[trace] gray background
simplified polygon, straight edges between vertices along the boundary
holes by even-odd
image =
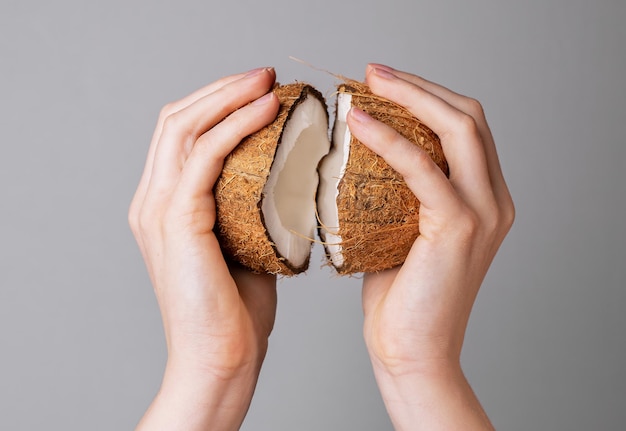
[[[466,373],[496,426],[504,430],[622,430],[626,421],[626,291],[626,173],[626,4],[623,0],[437,1],[232,1],[22,1],[1,0],[0,17],[0,430],[132,430],[158,388],[165,357],[160,317],[143,264],[126,224],[126,211],[140,174],[159,107],[221,76],[264,65],[276,66],[280,81],[307,80],[330,95],[335,79],[287,59],[290,54],[332,71],[360,79],[367,61],[383,62],[414,72],[482,100],[496,138],[503,167],[518,208],[517,221],[486,279],[471,320],[463,358]],[[359,278],[341,279],[322,266],[320,250],[316,248],[311,271],[305,276],[280,282],[277,326],[244,430],[391,429],[373,379],[362,341]]]

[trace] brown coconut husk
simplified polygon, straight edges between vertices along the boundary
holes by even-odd
[[[262,210],[263,190],[269,176],[277,149],[281,142],[284,128],[297,106],[310,95],[316,97],[326,107],[323,95],[306,83],[295,83],[282,86],[277,85],[273,90],[280,102],[279,112],[275,121],[257,132],[245,138],[225,160],[222,172],[214,188],[217,207],[216,232],[225,257],[238,263],[254,272],[277,274],[289,276],[303,272],[308,268],[309,261],[298,267],[294,266],[279,253],[265,226]]]
[[[345,173],[338,186],[337,204],[339,215],[339,227],[335,233],[341,237],[343,265],[336,269],[341,274],[351,274],[361,272],[376,272],[402,264],[419,233],[419,201],[407,186],[402,177],[381,158],[352,136]],[[449,176],[449,169],[438,136],[405,108],[372,93],[368,86],[357,81],[347,80],[337,88],[339,92],[352,94],[352,106],[356,106],[374,118],[392,127],[405,138],[424,149],[445,174]],[[321,226],[319,233],[323,240],[325,227]]]

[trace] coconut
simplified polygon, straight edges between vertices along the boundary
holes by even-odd
[[[405,108],[373,94],[365,84],[347,79],[338,89],[335,124],[333,128],[331,149],[320,165],[320,182],[317,200],[318,215],[320,223],[319,234],[325,246],[328,259],[340,274],[351,274],[359,272],[376,272],[402,264],[419,233],[419,201],[407,186],[402,177],[383,160],[351,135],[346,123],[346,116],[352,106],[358,107],[374,118],[392,127],[404,137],[425,150],[447,176],[448,167],[438,136]]]
[[[244,139],[225,160],[222,172],[214,188],[217,207],[216,233],[225,256],[256,272],[289,275],[300,273],[307,269],[317,222],[315,216],[315,197],[318,186],[317,167],[321,158],[329,151],[330,143],[328,132],[328,112],[323,96],[311,86],[303,83],[276,86],[273,90],[280,102],[279,114],[274,122]]]

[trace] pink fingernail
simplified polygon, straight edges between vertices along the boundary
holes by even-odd
[[[362,124],[367,124],[369,123],[373,120],[370,116],[360,109],[353,106],[350,110],[349,115],[356,121]]]
[[[254,69],[248,72],[244,77],[246,78],[253,77],[262,73],[266,71],[269,71],[273,69],[274,68],[268,67],[264,67],[260,68]]]
[[[374,67],[373,70],[374,74],[379,77],[386,79],[394,79],[397,77],[386,68]]]
[[[251,105],[258,106],[264,105],[268,103],[273,97],[273,93],[271,91],[260,98],[255,100],[251,103]]]
[[[392,73],[396,70],[388,66],[381,64],[374,63],[370,63],[370,66],[374,69],[384,70],[390,73]]]

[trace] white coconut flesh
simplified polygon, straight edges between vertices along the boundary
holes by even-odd
[[[262,211],[267,231],[279,254],[295,267],[301,267],[310,256],[312,242],[317,224],[315,216],[315,197],[319,181],[317,167],[321,158],[328,153],[330,146],[328,134],[328,119],[325,106],[314,96],[309,95],[306,99],[295,107],[283,131],[281,141],[277,148],[271,170],[263,191]]]
[[[347,93],[339,93],[337,101],[337,109],[335,122],[333,130],[333,141],[334,145],[320,166],[320,184],[317,204],[318,214],[320,219],[322,236],[330,259],[333,265],[338,268],[342,266],[344,261],[341,243],[342,239],[340,235],[337,202],[339,184],[344,175],[349,155],[351,135],[347,125],[347,115],[351,107],[352,96]]]

